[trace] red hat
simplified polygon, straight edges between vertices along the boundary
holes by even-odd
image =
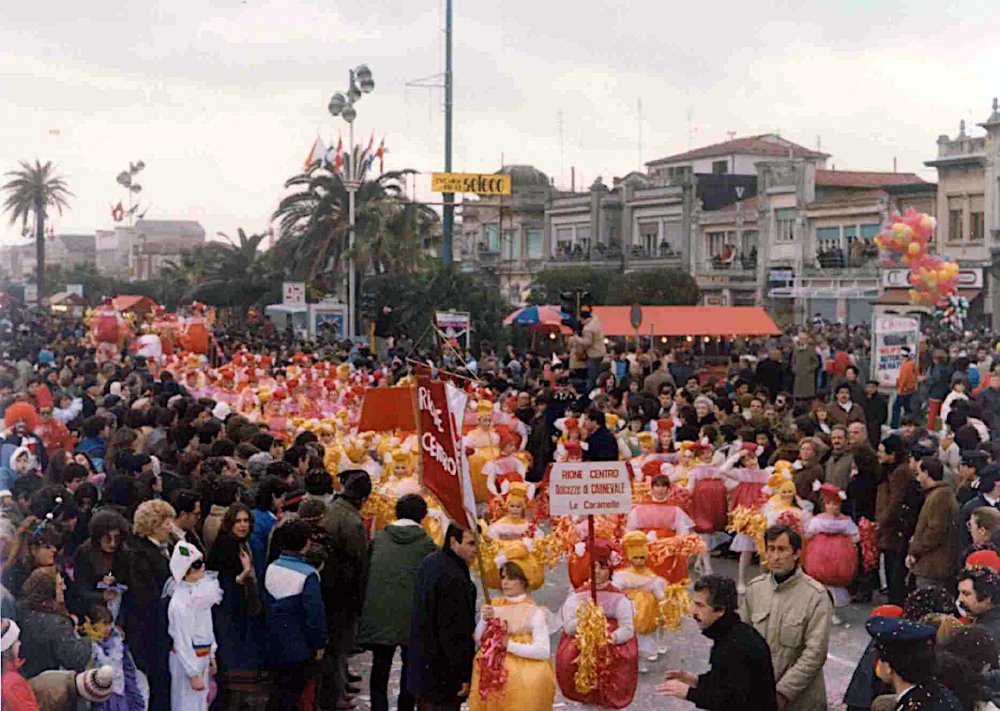
[[[657,433],[665,430],[672,431],[674,424],[672,419],[668,418],[661,418],[656,421],[657,429]]]
[[[595,539],[590,550],[593,560],[610,565],[613,548],[611,543],[604,539]]]
[[[817,489],[822,495],[824,502],[831,501],[835,501],[839,503],[846,499],[846,495],[844,491],[835,485],[828,483],[823,483],[816,486],[817,482],[814,485],[814,489]]]
[[[981,550],[971,554],[966,558],[965,565],[966,568],[981,567],[987,568],[996,572],[1000,572],[1000,556],[996,551],[990,550]]]
[[[711,444],[705,439],[704,439],[693,442],[690,446],[693,453],[697,454],[703,451],[707,450],[711,451],[713,448]]]
[[[654,478],[661,473],[662,462],[657,459],[651,459],[642,464],[642,473],[645,477]]]
[[[743,442],[741,445],[741,453],[750,453],[754,455],[754,456],[758,456],[759,445],[753,442]]]
[[[508,431],[502,434],[500,438],[500,447],[503,448],[508,446],[517,447],[520,445],[520,437]]]
[[[569,418],[564,421],[564,425],[566,432],[579,428],[579,420],[575,418]]]
[[[886,604],[875,607],[870,614],[871,617],[881,617],[902,618],[904,615],[904,609],[898,605]]]

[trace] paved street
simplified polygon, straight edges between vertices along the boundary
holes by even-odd
[[[673,636],[668,656],[648,665],[651,671],[640,676],[639,686],[633,704],[629,707],[638,711],[670,709],[694,709],[692,704],[658,696],[655,692],[655,686],[669,668],[683,668],[696,673],[706,670],[711,641],[702,636],[694,621],[689,618],[684,620],[682,629]],[[844,623],[833,628],[828,659],[825,671],[830,710],[843,709],[842,698],[857,660],[863,652],[868,640],[863,624],[871,609],[872,605],[860,606],[853,605],[838,612]],[[548,573],[546,584],[532,596],[535,600],[556,611],[565,597],[568,587],[565,564]],[[359,707],[368,710],[367,678],[370,667],[370,654],[354,657],[352,666],[364,675]],[[735,560],[715,558],[715,572],[736,577],[736,565]],[[399,662],[397,657],[392,676],[390,698],[395,699],[399,682]],[[555,708],[566,709],[580,709],[581,705],[566,700],[557,694]],[[553,637],[553,649],[558,638]]]

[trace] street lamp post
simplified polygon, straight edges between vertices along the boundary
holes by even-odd
[[[353,124],[357,114],[355,105],[363,96],[375,89],[371,70],[364,63],[349,71],[349,87],[346,93],[337,92],[332,96],[328,105],[329,112],[334,116],[341,116],[349,125],[349,157],[346,167],[346,178],[342,181],[348,193],[349,230],[348,279],[348,321],[347,334],[351,339],[357,335],[356,298],[356,274],[353,256],[355,241],[355,197],[360,184],[354,152],[354,137]]]

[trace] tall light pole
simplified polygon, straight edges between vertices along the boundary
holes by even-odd
[[[444,171],[449,174],[452,169],[452,122],[453,100],[452,49],[452,25],[453,21],[452,0],[446,0],[445,57],[445,72],[444,81],[445,103],[445,142]],[[454,198],[454,193],[443,193],[442,247],[442,263],[448,267],[453,261]]]
[[[349,243],[348,266],[348,317],[347,336],[353,338],[357,335],[356,312],[356,275],[353,254],[355,242],[355,194],[360,185],[355,162],[353,124],[357,113],[354,105],[366,94],[374,90],[374,83],[371,70],[364,63],[349,71],[349,87],[346,93],[337,92],[332,96],[328,105],[329,112],[334,116],[340,116],[349,124],[349,156],[346,167],[347,178],[342,181],[348,193],[349,201]]]

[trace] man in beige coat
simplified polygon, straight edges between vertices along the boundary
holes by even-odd
[[[741,611],[744,621],[750,623],[766,640],[770,649],[775,674],[779,711],[821,711],[828,708],[823,670],[827,655],[832,612],[832,605],[825,587],[799,569],[802,541],[798,533],[785,526],[773,526],[765,532],[765,541],[770,573],[757,577],[748,584]]]
[[[580,320],[582,327],[581,335],[570,338],[570,348],[585,354],[587,366],[587,378],[586,393],[594,388],[600,369],[601,362],[606,354],[606,345],[604,341],[604,334],[599,320],[593,313],[590,307],[585,306],[581,308]]]

